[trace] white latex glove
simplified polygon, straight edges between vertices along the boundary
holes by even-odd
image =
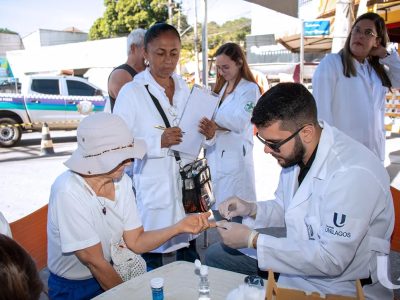
[[[220,204],[218,208],[219,212],[221,216],[229,220],[234,217],[239,216],[253,216],[256,214],[257,210],[257,206],[255,202],[248,202],[241,199],[235,196],[229,198]]]
[[[230,222],[224,220],[216,222],[218,231],[222,238],[224,244],[230,247],[235,249],[244,248],[248,248],[248,240],[250,235],[252,231],[250,228],[245,225],[238,223],[234,222]]]

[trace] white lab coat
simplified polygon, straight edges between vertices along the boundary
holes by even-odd
[[[145,85],[149,86],[149,91],[158,99],[172,127],[173,126],[174,114],[181,115],[189,95],[189,89],[183,79],[176,74],[172,75],[175,85],[175,92],[173,102],[176,108],[171,115],[171,106],[163,88],[152,77],[148,69],[136,75],[134,81],[125,84],[119,92],[113,112],[123,118],[128,125],[134,138],[143,138],[147,144],[147,153],[143,160],[135,160],[133,170],[136,192],[137,205],[143,226],[145,231],[158,229],[175,224],[185,217],[184,209],[182,203],[181,181],[178,164],[173,156],[168,154],[168,148],[161,148],[161,140],[162,130],[153,127],[157,125],[165,126],[164,122],[146,89]],[[188,234],[182,234],[173,238],[152,252],[160,253],[165,252],[171,252],[186,246],[193,237]]]
[[[3,234],[8,236],[12,238],[12,235],[11,230],[9,224],[2,213],[0,211],[0,234]]]
[[[322,119],[363,144],[379,157],[380,161],[384,161],[385,151],[385,130],[384,126],[385,100],[385,95],[389,89],[383,86],[381,81],[374,70],[366,60],[363,65],[354,59],[354,62],[358,76],[349,78],[344,76],[340,54],[329,54],[320,63],[313,76],[312,86],[313,88],[313,94],[317,102],[318,114],[319,119]],[[394,52],[379,61],[386,66],[388,75],[394,88],[400,87],[400,61],[397,52]]]
[[[229,132],[217,130],[214,138],[206,142],[206,157],[210,168],[214,194],[216,201],[215,208],[228,197],[235,195],[243,199],[250,201],[256,201],[255,181],[253,157],[253,127],[250,121],[253,109],[260,96],[259,88],[255,83],[242,79],[233,92],[226,97],[217,111],[215,118],[215,122],[220,126],[230,130]],[[221,96],[226,88],[226,84],[220,92]]]
[[[385,288],[378,283],[376,269],[377,255],[387,255],[390,250],[390,239],[394,224],[394,213],[388,174],[378,159],[363,146],[325,122],[315,159],[306,177],[297,190],[299,166],[282,169],[279,185],[275,195],[277,199],[257,203],[258,209],[255,221],[248,217],[244,219],[244,223],[255,228],[274,226],[287,226],[287,238],[278,238],[260,234],[257,243],[258,266],[264,270],[270,269],[281,273],[278,283],[283,286],[310,291],[317,291],[324,294],[355,295],[355,280],[369,277],[370,273],[374,284],[363,288],[367,299],[392,300],[392,291]]]

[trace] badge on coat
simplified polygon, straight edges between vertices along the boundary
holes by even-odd
[[[255,106],[256,105],[252,102],[250,101],[246,103],[244,107],[245,111],[249,113],[252,113],[253,110]]]
[[[333,224],[337,227],[343,227],[345,225],[346,221],[346,215],[344,214],[340,214],[340,218],[339,215],[337,212],[334,212],[333,220]]]
[[[346,231],[342,229],[346,223],[347,215],[335,212],[334,212],[332,217],[332,221],[333,225],[334,226],[326,224],[325,232],[329,234],[334,236],[347,238],[351,238],[351,232]],[[345,227],[349,228],[349,225]]]

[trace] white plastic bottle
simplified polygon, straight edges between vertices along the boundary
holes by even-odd
[[[200,270],[200,274],[199,293],[199,297],[198,299],[206,300],[210,300],[210,287],[208,277],[208,267],[204,265],[201,265]]]

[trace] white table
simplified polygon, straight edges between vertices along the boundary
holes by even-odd
[[[143,300],[152,299],[150,284],[150,280],[155,277],[160,277],[164,278],[164,299],[167,300],[189,300],[198,298],[198,287],[200,278],[195,271],[195,264],[182,261],[178,261],[166,265],[123,283],[105,292],[93,299],[138,299]],[[245,275],[209,267],[210,295],[212,300],[225,300],[229,292],[237,287],[244,282]]]

